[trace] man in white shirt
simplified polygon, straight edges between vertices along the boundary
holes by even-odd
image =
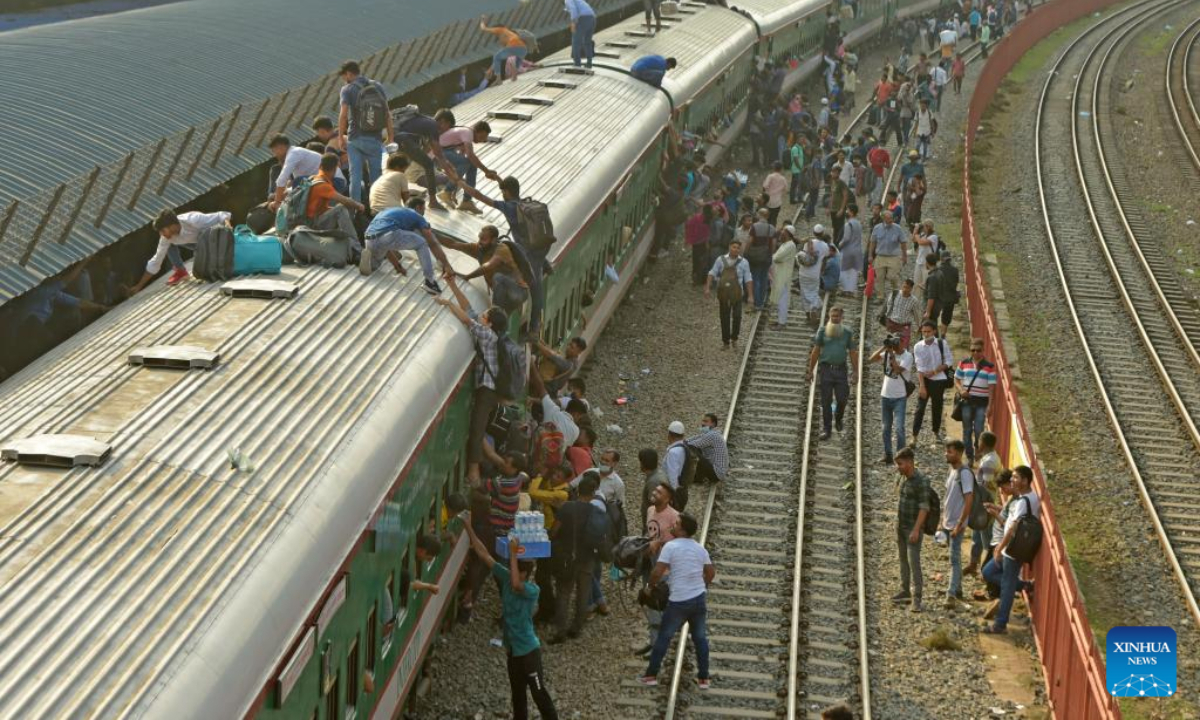
[[[829,253],[829,238],[823,225],[817,223],[813,228],[813,236],[801,245],[798,257],[799,263],[796,273],[800,290],[800,295],[809,325],[815,325],[818,321],[822,304],[820,293],[820,279],[824,260]]]
[[[688,489],[681,484],[681,474],[686,463],[686,452],[684,445],[685,426],[681,421],[675,420],[668,425],[667,447],[663,459],[663,469],[667,478],[667,482],[675,493],[676,508],[686,508]]]
[[[599,474],[599,485],[596,495],[608,503],[623,506],[625,499],[625,485],[621,477],[616,473],[615,468],[620,459],[620,453],[614,449],[610,448],[604,450],[600,456],[600,464],[570,481],[569,486],[573,488],[577,487],[586,472],[594,471]]]
[[[268,146],[269,150],[281,167],[279,174],[275,179],[273,194],[269,206],[272,212],[277,211],[284,199],[287,189],[300,180],[319,173],[322,154],[299,146],[292,146],[289,137],[278,133],[271,138]],[[342,177],[340,168],[334,176]]]
[[[995,617],[994,624],[984,629],[987,634],[1005,634],[1015,594],[1020,591],[1033,591],[1033,582],[1020,579],[1021,569],[1024,563],[1013,558],[1006,551],[1012,541],[1019,521],[1025,514],[1040,518],[1040,501],[1037,493],[1032,490],[1033,473],[1029,467],[1021,465],[1013,469],[1013,500],[1009,503],[1003,539],[996,547],[993,558],[984,568],[984,575],[988,582],[998,583],[1001,589],[1000,602]]]
[[[777,160],[773,165],[773,171],[767,175],[762,184],[762,188],[768,197],[767,209],[769,214],[767,220],[771,226],[775,226],[783,204],[785,195],[788,190],[788,182],[783,173],[783,163]]]
[[[127,291],[130,296],[143,289],[161,270],[164,259],[169,259],[174,269],[167,283],[173,285],[188,277],[189,273],[184,265],[178,247],[185,245],[195,245],[202,231],[223,225],[230,226],[231,213],[223,211],[213,213],[187,212],[176,215],[173,211],[164,211],[153,221],[153,228],[160,236],[156,252],[147,263],[143,277]]]
[[[940,104],[944,91],[945,87],[949,81],[949,73],[941,64],[933,66],[930,72],[933,94],[933,107],[934,111],[940,111]]]
[[[706,279],[705,290],[705,299],[711,297],[712,285],[717,284],[722,340],[724,349],[729,349],[731,343],[736,343],[740,332],[743,298],[753,296],[754,284],[749,263],[741,254],[742,243],[736,239],[729,244],[729,252],[725,255],[718,257]]]
[[[965,445],[959,440],[950,440],[945,445],[945,456],[950,469],[946,479],[942,513],[942,528],[947,535],[951,569],[947,591],[946,609],[954,609],[958,607],[958,600],[962,599],[962,575],[961,552],[970,514],[974,492],[974,475],[964,461]]]
[[[868,362],[872,363],[881,362],[883,366],[883,376],[881,395],[882,430],[884,453],[881,463],[887,465],[893,464],[892,431],[895,427],[895,449],[901,449],[906,446],[905,425],[907,399],[909,392],[907,388],[913,363],[912,353],[907,349],[901,336],[894,334],[889,334],[880,348],[873,353]]]
[[[982,455],[977,472],[977,483],[986,490],[993,501],[998,499],[996,479],[1002,467],[1002,463],[995,449],[997,440],[995,435],[988,430],[981,434],[978,444],[978,450]],[[970,561],[964,572],[968,576],[974,574],[979,568],[981,559],[986,562],[985,552],[989,546],[989,535],[993,528],[973,531]]]
[[[913,350],[917,374],[918,394],[918,403],[914,418],[913,437],[909,446],[915,449],[924,420],[926,407],[931,405],[932,425],[933,433],[940,443],[942,436],[942,419],[945,391],[950,382],[946,372],[952,361],[952,353],[946,342],[937,336],[935,323],[927,319],[921,326],[922,338],[914,345]]]
[[[710,689],[709,660],[709,646],[706,629],[706,600],[707,588],[715,578],[715,568],[707,550],[693,539],[698,531],[698,524],[694,517],[685,514],[680,516],[674,532],[675,538],[663,546],[649,581],[652,589],[669,573],[669,600],[663,615],[660,629],[654,644],[646,671],[638,680],[643,685],[655,687],[658,683],[657,675],[672,639],[685,623],[689,625],[691,639],[696,652],[697,682],[701,691]]]

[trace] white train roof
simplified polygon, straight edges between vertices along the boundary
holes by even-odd
[[[592,75],[571,74],[562,68],[547,67],[530,71],[513,81],[498,85],[453,108],[457,124],[468,126],[486,118],[499,142],[476,145],[476,151],[487,166],[503,176],[511,175],[520,179],[522,195],[532,197],[548,204],[559,240],[551,256],[557,255],[585,225],[593,213],[621,183],[629,170],[665,128],[670,114],[669,103],[661,92],[622,73],[597,68]],[[428,218],[439,232],[465,240],[474,240],[481,226],[490,223],[505,231],[508,225],[500,212],[482,205],[483,216],[475,217],[463,212],[430,212]],[[476,187],[487,196],[499,199],[501,195],[496,183],[480,176]]]
[[[627,71],[638,58],[648,55],[657,55],[676,58],[678,66],[666,74],[662,87],[670,93],[677,108],[692,99],[721,72],[757,40],[753,23],[744,16],[719,6],[682,3],[680,15],[664,16],[664,30],[660,33],[646,33],[643,14],[638,14],[598,33],[594,37],[596,52],[594,64],[603,67],[615,67]],[[570,63],[570,49],[549,56],[543,63]]]
[[[764,35],[772,35],[790,24],[795,23],[816,12],[823,12],[830,2],[819,0],[803,0],[799,2],[790,2],[786,0],[730,0],[730,6],[745,11],[755,20]]]
[[[6,462],[0,470],[0,691],[2,717],[163,716],[237,717],[246,711],[406,463],[426,429],[469,368],[474,352],[466,329],[419,288],[422,275],[412,262],[407,279],[383,269],[367,280],[354,269],[285,268],[284,277],[300,286],[296,298],[268,300],[226,297],[215,284],[166,289],[161,281],[0,386],[0,442],[55,432],[90,437],[111,445],[111,454],[98,468],[36,468]],[[132,366],[127,357],[134,347],[184,344],[220,352],[215,369],[172,370]],[[477,307],[486,306],[485,293],[472,286],[468,291]],[[470,270],[475,262],[451,253],[459,270]],[[242,454],[241,469],[231,467],[231,453]]]

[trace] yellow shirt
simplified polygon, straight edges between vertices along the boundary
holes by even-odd
[[[548,481],[539,476],[533,479],[530,486],[529,494],[532,499],[541,503],[545,521],[545,527],[548,529],[553,527],[556,507],[569,500],[568,484],[564,483],[557,488],[551,488]]]

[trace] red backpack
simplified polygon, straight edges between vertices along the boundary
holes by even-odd
[[[565,440],[563,433],[558,429],[556,423],[547,421],[542,424],[535,435],[533,457],[533,466],[536,473],[542,474],[549,468],[562,466],[564,462]]]

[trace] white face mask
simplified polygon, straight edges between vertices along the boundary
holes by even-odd
[[[597,470],[602,474],[609,474],[612,470],[611,466],[602,464],[597,466]]]

